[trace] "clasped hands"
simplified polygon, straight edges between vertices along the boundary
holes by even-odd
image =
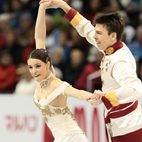
[[[40,0],[39,4],[45,9],[53,8],[57,8],[60,7],[61,1],[63,0]]]
[[[91,105],[96,106],[97,106],[102,103],[102,99],[101,101],[102,97],[106,94],[105,93],[99,90],[95,90],[93,94],[94,94],[90,99],[90,97],[85,100],[91,104]]]

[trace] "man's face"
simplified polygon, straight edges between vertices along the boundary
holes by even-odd
[[[116,41],[114,43],[114,38],[116,40],[112,34],[108,35],[108,30],[107,32],[106,26],[105,26],[101,24],[96,24],[95,29],[95,33],[93,37],[95,39],[97,47],[98,47],[98,49],[105,51],[107,47],[108,47],[114,44]]]

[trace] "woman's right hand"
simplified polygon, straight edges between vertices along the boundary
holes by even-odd
[[[94,98],[91,98],[86,100],[88,102],[92,105],[96,107],[97,106],[103,102],[100,100],[98,100]]]
[[[42,0],[39,2],[40,6],[41,7],[45,9],[47,9],[51,4],[52,0]]]

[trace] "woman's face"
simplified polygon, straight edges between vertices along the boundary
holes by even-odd
[[[32,58],[28,59],[28,67],[31,74],[34,79],[38,82],[42,81],[44,79],[48,76],[48,72],[50,63],[49,62],[46,64],[40,60],[39,59],[35,59]]]

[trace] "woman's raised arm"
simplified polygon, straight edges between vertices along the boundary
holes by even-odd
[[[40,4],[38,11],[38,12],[35,28],[35,35],[36,49],[41,48],[45,49],[45,45],[46,31],[45,15],[45,12],[46,10],[44,5],[46,4]]]

